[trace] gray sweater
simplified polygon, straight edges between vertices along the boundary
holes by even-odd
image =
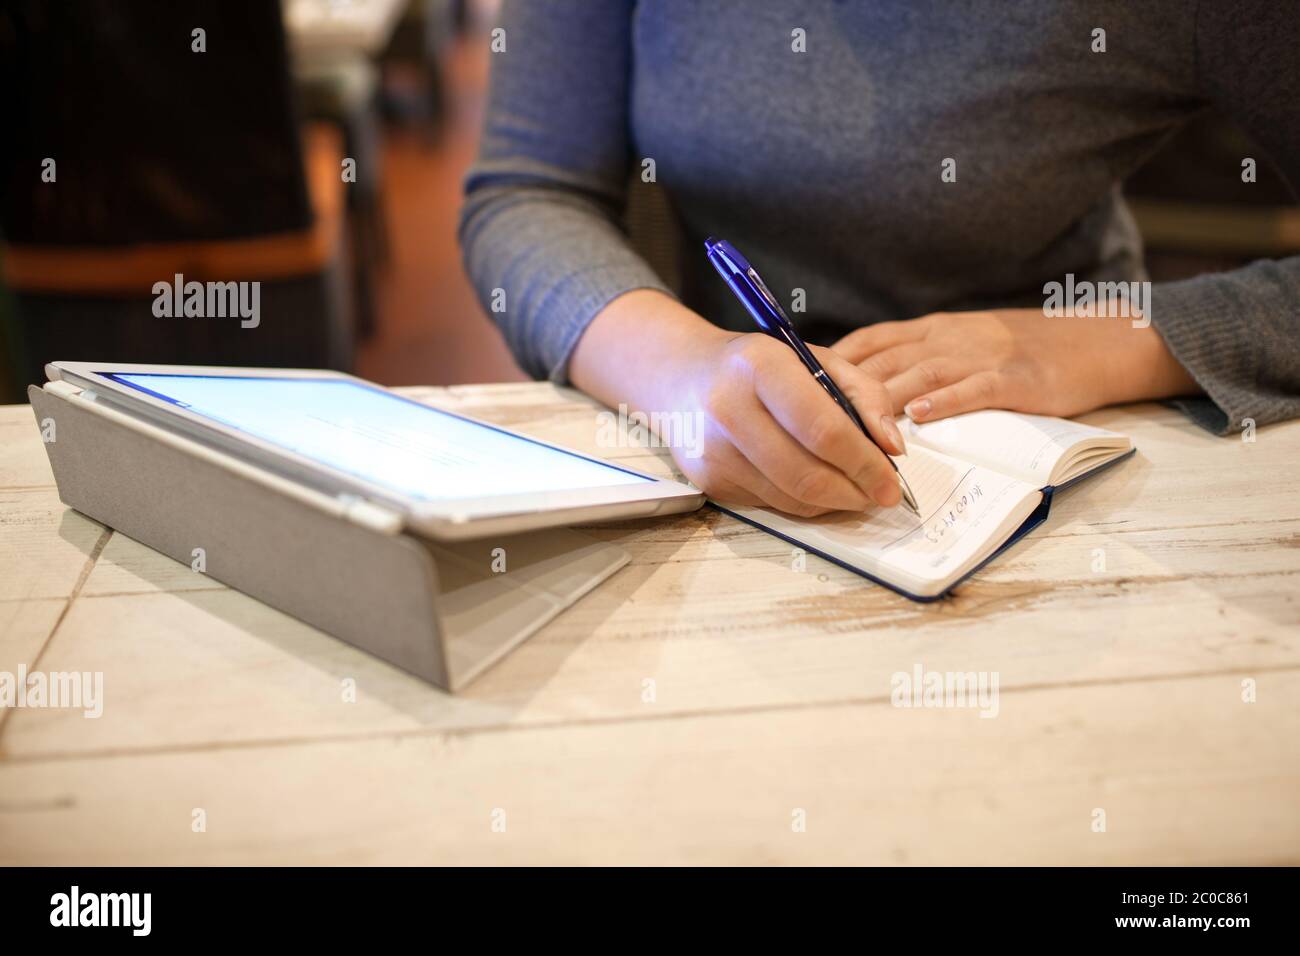
[[[1236,119],[1295,187],[1300,181],[1300,5],[1292,0],[1145,0],[1133,4],[1068,0],[789,0],[505,0],[480,157],[468,176],[460,230],[466,268],[524,370],[563,382],[570,353],[590,320],[612,299],[637,287],[667,290],[618,225],[624,204],[650,159],[690,242],[681,292],[684,303],[724,327],[753,331],[743,311],[708,265],[700,243],[710,233],[729,239],[756,263],[779,298],[803,289],[806,311],[793,317],[810,340],[828,342],[862,325],[941,311],[1043,305],[1046,282],[1144,281],[1141,242],[1116,186],[1182,124],[1211,102]],[[1300,256],[1153,287],[1152,323],[1209,397],[1178,403],[1203,426],[1220,433],[1300,415]],[[1106,52],[1094,52],[1094,28],[1105,29]]]

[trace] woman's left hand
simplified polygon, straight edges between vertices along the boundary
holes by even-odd
[[[1047,316],[1039,308],[980,312],[939,313],[905,321],[877,323],[848,334],[832,348],[885,384],[898,414],[904,411],[915,421],[924,422],[989,407],[1068,418],[1105,405],[1199,393],[1197,384],[1171,354],[1154,326],[1129,317]]]

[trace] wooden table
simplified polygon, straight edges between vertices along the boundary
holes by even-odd
[[[225,863],[1300,863],[1300,422],[1259,430],[1254,443],[1208,436],[1170,410],[1148,405],[1096,413],[1088,419],[1135,436],[1139,457],[1060,497],[1048,522],[943,604],[919,606],[811,556],[798,573],[786,544],[716,512],[584,529],[626,547],[634,560],[456,698],[439,691],[62,507],[29,407],[0,408],[0,671],[102,671],[105,703],[98,720],[68,710],[14,709],[0,716],[0,863]],[[541,384],[412,390],[419,397],[578,447],[597,451],[595,407],[576,393]],[[894,708],[890,677],[920,665],[928,671],[997,673],[1001,685],[996,719],[967,708]],[[602,451],[644,469],[667,470],[661,453],[638,448]],[[355,703],[340,690],[355,680]]]

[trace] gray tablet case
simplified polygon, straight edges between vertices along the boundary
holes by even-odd
[[[101,403],[69,382],[55,381],[28,391],[62,501],[72,508],[190,567],[201,547],[207,575],[441,687],[456,691],[629,561],[625,551],[564,528],[444,545],[399,531],[392,521],[377,520],[372,505],[340,517],[338,501]]]

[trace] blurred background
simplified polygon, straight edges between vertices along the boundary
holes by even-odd
[[[333,367],[389,385],[508,381],[523,378],[462,273],[455,233],[462,179],[475,153],[487,88],[495,0],[211,0],[164,4],[93,0],[3,0],[0,4],[0,74],[6,147],[0,163],[0,402],[22,401],[26,383],[43,381],[42,365],[52,359]],[[1126,187],[1147,243],[1149,270],[1157,281],[1300,252],[1300,216],[1293,197],[1262,155],[1222,118],[1208,113],[1173,139]],[[279,318],[245,332],[231,319],[160,320],[153,315],[153,283],[180,273],[189,281],[261,281],[261,313]],[[629,230],[670,284],[674,278],[672,216],[652,197],[627,211]],[[1221,173],[1245,156],[1259,159],[1254,184]]]
[[[50,358],[335,367],[388,384],[519,380],[523,378],[462,273],[456,235],[462,178],[474,155],[487,88],[488,36],[497,0],[239,0],[175,4],[82,0],[66,5],[6,0],[0,4],[0,64],[4,139],[0,315],[0,401],[16,401]],[[293,314],[294,323],[264,321],[255,331],[223,319],[161,320],[153,316],[153,283],[177,274],[196,281],[259,280],[263,316]],[[42,162],[55,157],[55,183],[41,181]],[[203,25],[205,52],[194,51],[194,26]],[[355,158],[355,181],[344,182],[343,160]]]

